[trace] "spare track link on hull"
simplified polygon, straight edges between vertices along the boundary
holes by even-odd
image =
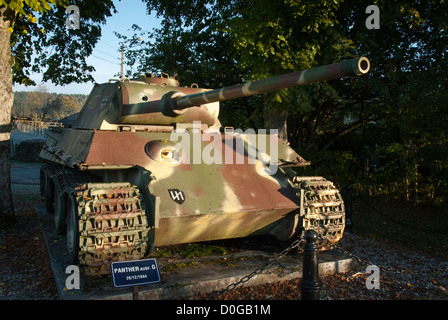
[[[295,176],[293,180],[294,185],[298,190],[297,195],[300,199],[300,211],[302,236],[308,230],[314,230],[324,239],[328,242],[321,244],[322,249],[329,249],[329,243],[334,244],[342,238],[345,225],[345,211],[343,199],[338,189],[334,186],[332,182],[328,181],[321,177],[305,177]]]
[[[51,166],[53,168],[45,168],[52,178],[55,185],[55,189],[67,195],[68,210],[74,213],[67,212],[67,238],[70,263],[77,263],[83,267],[85,273],[91,275],[98,275],[110,273],[110,263],[116,261],[135,260],[144,258],[148,249],[148,233],[149,229],[146,214],[141,204],[141,196],[138,188],[126,182],[110,183],[94,182],[100,180],[88,173],[68,168]]]

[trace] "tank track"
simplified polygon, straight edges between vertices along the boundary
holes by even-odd
[[[308,230],[314,230],[324,239],[326,243],[321,244],[321,249],[330,249],[332,244],[334,244],[342,238],[345,225],[345,209],[343,200],[339,191],[332,182],[328,181],[321,177],[305,177],[295,176],[293,179],[293,185],[296,189],[296,194],[300,200],[300,216],[299,225],[302,235]]]
[[[67,195],[67,201],[72,203],[66,207],[73,210],[75,218],[72,224],[69,223],[70,213],[66,211],[67,221],[67,238],[70,264],[78,263],[87,275],[98,275],[110,273],[110,263],[116,261],[133,260],[142,259],[147,254],[148,246],[148,234],[149,228],[145,211],[142,207],[139,189],[127,182],[109,183],[100,182],[98,178],[88,173],[61,166],[49,165],[42,170],[51,177],[58,195]]]

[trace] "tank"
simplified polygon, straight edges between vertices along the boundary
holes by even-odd
[[[181,87],[176,76],[145,74],[134,80],[122,79],[94,86],[85,104],[71,125],[52,129],[47,135],[47,141],[39,155],[48,162],[41,168],[41,190],[48,212],[53,214],[56,231],[66,237],[69,263],[82,266],[87,274],[99,274],[110,273],[110,262],[142,259],[150,256],[155,247],[186,243],[264,235],[271,235],[281,241],[296,239],[310,229],[315,229],[329,243],[335,243],[342,238],[345,225],[345,211],[342,196],[333,183],[321,177],[300,176],[295,168],[310,165],[272,130],[241,130],[222,126],[218,118],[221,101],[322,81],[367,73],[370,67],[369,60],[363,57],[333,64],[215,90],[203,89],[196,85]]]

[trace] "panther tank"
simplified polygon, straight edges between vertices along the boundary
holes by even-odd
[[[155,247],[177,244],[264,235],[271,235],[282,241],[299,238],[306,230],[313,229],[333,244],[343,237],[345,214],[343,199],[334,184],[321,177],[299,176],[295,168],[310,165],[272,130],[241,130],[221,126],[218,116],[221,101],[253,95],[311,83],[367,73],[370,67],[369,59],[363,57],[337,63],[214,90],[180,86],[177,78],[164,74],[156,77],[149,73],[134,80],[122,79],[95,85],[85,104],[72,124],[50,130],[40,156],[48,162],[41,168],[41,190],[48,212],[54,214],[55,230],[67,239],[68,264],[79,264],[89,274],[101,274],[110,272],[110,263],[115,261],[136,260],[149,257]]]

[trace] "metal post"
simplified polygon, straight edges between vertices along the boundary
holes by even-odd
[[[137,286],[133,286],[133,300],[139,300],[139,295],[138,297],[139,291],[139,287]]]
[[[319,278],[318,263],[318,248],[317,241],[318,237],[317,233],[313,230],[308,230],[305,234],[306,244],[304,249],[303,270],[303,274],[302,279],[300,283],[302,296],[302,300],[319,300],[319,295],[321,287],[321,282]]]

